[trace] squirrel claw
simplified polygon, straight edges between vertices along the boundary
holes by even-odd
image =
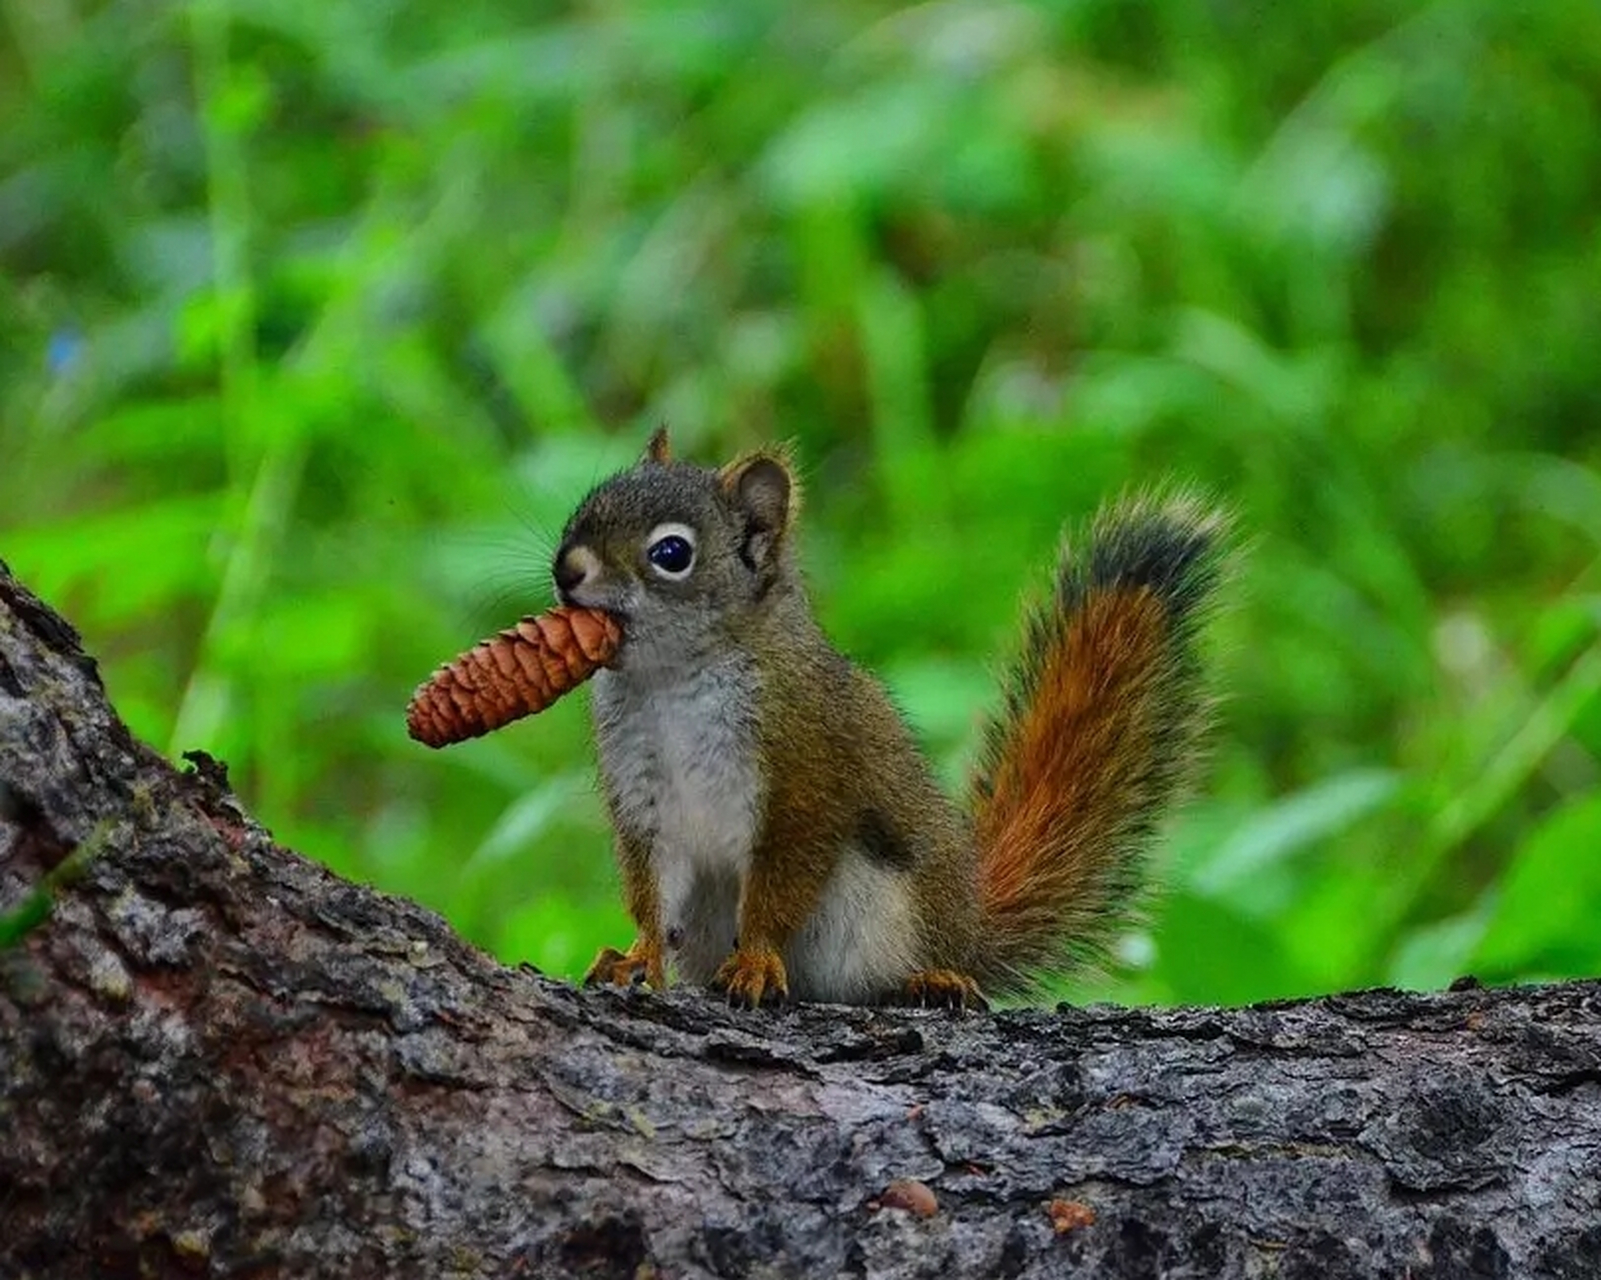
[[[911,1006],[988,1011],[990,1006],[973,978],[958,971],[943,969],[929,969],[914,973],[905,980],[901,992],[901,1002]]]
[[[626,953],[611,947],[602,948],[585,974],[583,981],[584,986],[602,985],[633,986],[647,984],[659,990],[665,985],[660,960],[654,956],[649,943],[637,942]]]
[[[781,957],[771,948],[738,949],[720,967],[711,983],[712,989],[724,992],[730,1005],[754,1009],[765,1003],[769,1005],[785,1002],[788,997],[787,975]]]

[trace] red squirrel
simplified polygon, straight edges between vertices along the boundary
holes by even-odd
[[[748,1007],[783,999],[976,1006],[1103,955],[1137,895],[1155,828],[1186,783],[1208,715],[1196,640],[1220,580],[1227,520],[1194,497],[1134,500],[1103,510],[1084,539],[1064,545],[1050,599],[1030,612],[1002,709],[989,727],[966,811],[947,798],[884,687],[834,648],[815,620],[795,557],[800,488],[785,450],[754,451],[714,470],[674,459],[661,429],[637,464],[595,487],[568,521],[554,562],[554,580],[562,603],[604,610],[620,619],[624,638],[612,665],[593,678],[592,711],[604,798],[613,824],[627,907],[639,930],[628,950],[603,949],[586,975],[589,982],[666,986],[669,969]]]

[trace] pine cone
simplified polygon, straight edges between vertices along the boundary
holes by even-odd
[[[519,718],[543,710],[612,660],[621,641],[621,627],[611,615],[595,609],[559,606],[539,616],[522,619],[517,625],[485,640],[438,669],[414,694],[406,712],[410,737],[435,748],[480,736]]]

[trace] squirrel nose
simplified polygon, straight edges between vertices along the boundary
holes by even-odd
[[[584,572],[567,560],[557,562],[554,572],[555,583],[558,590],[564,593],[570,592],[579,585],[585,576]]]
[[[558,556],[553,571],[554,581],[558,594],[565,600],[594,575],[596,566],[594,556],[582,548],[564,549]]]

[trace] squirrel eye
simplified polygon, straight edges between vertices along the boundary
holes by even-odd
[[[661,526],[654,530],[647,541],[646,558],[659,574],[670,579],[681,579],[687,576],[694,564],[695,550],[692,531],[685,526],[673,524]]]

